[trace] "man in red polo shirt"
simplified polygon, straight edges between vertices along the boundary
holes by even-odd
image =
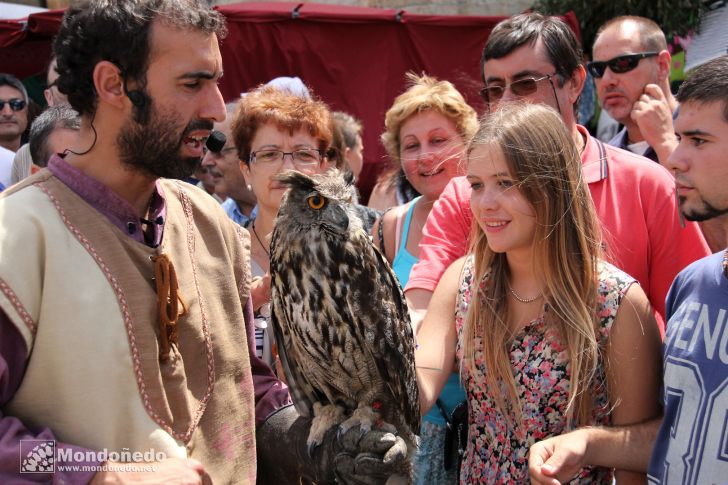
[[[709,249],[696,223],[680,221],[673,179],[667,170],[645,158],[602,143],[589,135],[586,129],[576,123],[574,107],[583,88],[586,75],[579,44],[570,28],[561,20],[535,13],[514,16],[499,23],[488,38],[481,61],[484,85],[481,92],[490,110],[495,110],[501,102],[522,101],[547,104],[559,112],[581,153],[584,179],[588,184],[603,230],[603,244],[606,259],[638,280],[656,311],[659,325],[664,334],[665,297],[675,275],[688,264],[709,254]],[[435,204],[424,229],[420,249],[420,261],[413,268],[405,293],[416,320],[425,309],[440,277],[449,264],[466,252],[472,216],[470,209],[470,186],[463,176],[452,180]]]

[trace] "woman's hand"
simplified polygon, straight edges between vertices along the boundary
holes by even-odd
[[[263,305],[271,301],[271,278],[269,273],[267,273],[262,277],[258,276],[253,278],[251,284],[251,295],[253,303],[253,308],[254,312],[258,312]]]

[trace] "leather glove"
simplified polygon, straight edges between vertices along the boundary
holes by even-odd
[[[280,409],[270,416],[256,432],[258,484],[298,484],[303,483],[330,484],[337,483],[363,485],[383,484],[394,474],[403,472],[407,457],[407,447],[403,439],[397,435],[391,426],[384,424],[381,428],[363,432],[356,426],[341,434],[337,425],[326,431],[322,444],[313,450],[312,457],[308,454],[306,442],[312,419],[299,416],[293,405]]]

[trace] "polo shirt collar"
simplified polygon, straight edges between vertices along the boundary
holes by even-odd
[[[603,143],[590,136],[588,130],[581,125],[577,125],[577,129],[585,141],[585,146],[581,156],[583,177],[588,184],[598,182],[607,179],[608,175],[608,164],[606,148]]]

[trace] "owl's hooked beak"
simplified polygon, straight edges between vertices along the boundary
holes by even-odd
[[[347,232],[349,225],[349,217],[345,209],[340,206],[331,206],[322,222],[324,226],[331,230],[343,234]]]

